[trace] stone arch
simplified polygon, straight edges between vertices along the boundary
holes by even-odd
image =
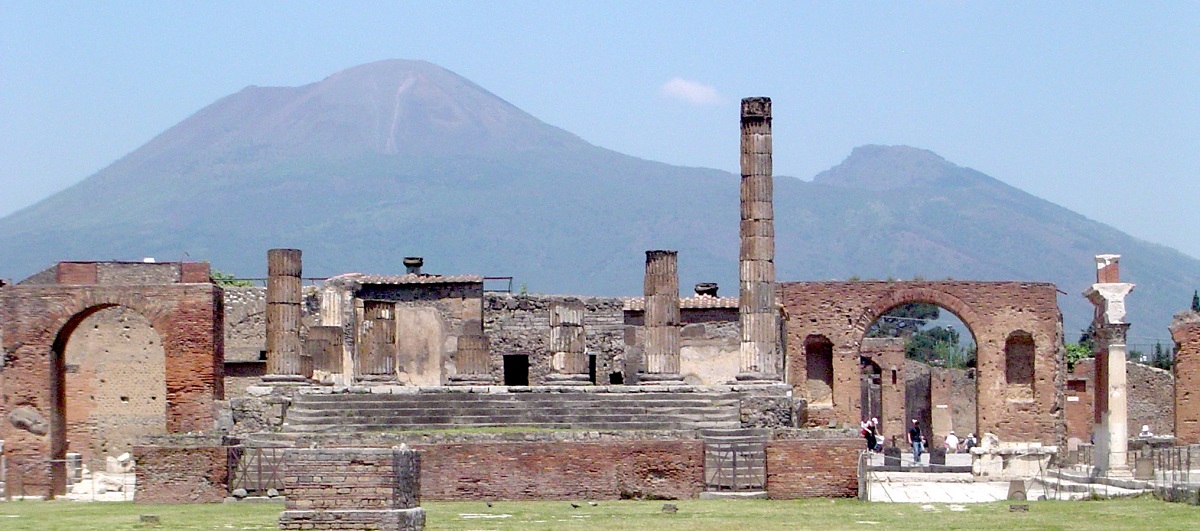
[[[63,492],[65,475],[60,459],[66,450],[63,425],[67,422],[60,412],[66,386],[61,378],[69,339],[86,319],[108,308],[125,307],[141,316],[157,336],[162,352],[166,433],[208,432],[214,428],[213,403],[222,398],[223,334],[222,289],[209,281],[207,264],[99,262],[63,262],[20,283],[0,288],[0,323],[6,365],[0,373],[0,384],[6,391],[1,399],[5,411],[21,410],[22,418],[0,422],[0,439],[5,440],[4,454],[11,466],[27,472],[22,494],[56,495]]]
[[[976,331],[981,321],[976,311],[969,305],[957,297],[945,291],[924,287],[916,288],[903,288],[888,292],[865,308],[853,326],[853,335],[858,338],[859,345],[869,326],[887,312],[903,304],[916,303],[927,303],[936,305],[949,311],[962,321],[974,338],[980,337]]]
[[[895,289],[884,293],[866,306],[853,326],[852,334],[857,340],[855,345],[861,352],[866,333],[870,326],[888,312],[904,304],[917,303],[933,304],[951,313],[962,322],[978,346],[980,335],[977,331],[985,328],[978,311],[969,304],[948,291],[923,286]],[[885,422],[892,434],[905,432],[908,428],[908,417],[919,419],[923,431],[930,444],[937,442],[954,426],[951,403],[943,404],[934,391],[935,377],[919,387],[925,394],[915,398],[909,395],[909,382],[900,383],[892,400],[902,402],[893,408],[902,411],[902,418],[897,422]],[[974,422],[977,429],[981,425],[979,399],[981,391],[977,377],[974,386]]]

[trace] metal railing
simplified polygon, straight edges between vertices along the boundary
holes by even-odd
[[[242,489],[249,495],[263,495],[273,488],[278,493],[282,493],[284,488],[283,481],[283,457],[285,448],[232,446],[228,448],[229,484],[228,488],[231,494],[238,489]]]
[[[721,442],[705,441],[705,477],[706,489],[710,491],[753,491],[765,489],[766,481],[766,443],[759,441],[739,441]]]

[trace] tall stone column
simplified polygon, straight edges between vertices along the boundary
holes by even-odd
[[[547,383],[559,385],[590,385],[589,368],[585,344],[586,337],[583,322],[585,310],[582,301],[563,301],[552,303],[550,307],[550,329],[549,349],[551,353],[551,373],[546,377]]]
[[[640,379],[640,383],[650,384],[681,381],[679,342],[680,306],[676,251],[654,250],[646,252],[646,270],[644,284],[645,303],[644,324],[646,335],[644,352],[645,360],[645,372]]]
[[[778,318],[775,296],[772,157],[771,99],[763,97],[743,98],[741,105],[741,154],[740,295],[739,311],[741,328],[740,369],[737,380],[747,382],[761,381],[774,383],[781,380],[780,369]]]
[[[266,325],[267,372],[262,381],[269,383],[300,383],[306,381],[306,376],[302,374],[300,330],[302,313],[301,279],[302,263],[300,249],[270,249],[267,254],[268,268]]]
[[[1131,476],[1128,460],[1128,394],[1126,372],[1126,338],[1129,324],[1125,322],[1125,298],[1134,288],[1133,284],[1120,282],[1118,264],[1120,255],[1096,255],[1097,282],[1083,293],[1096,308],[1093,324],[1096,341],[1096,363],[1095,408],[1098,426],[1095,433],[1096,451],[1096,466],[1099,471],[1109,476],[1122,477]]]

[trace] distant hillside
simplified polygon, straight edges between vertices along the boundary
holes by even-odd
[[[354,67],[307,86],[288,88],[250,87],[213,103],[120,160],[65,191],[0,220],[0,277],[19,279],[61,259],[203,259],[240,276],[264,276],[266,249],[287,246],[305,250],[305,276],[325,276],[349,271],[397,272],[403,255],[422,255],[430,272],[511,275],[533,292],[640,295],[645,249],[679,249],[682,289],[701,281],[718,281],[724,295],[737,292],[738,176],[716,170],[672,166],[605,150],[542,122],[465,79],[429,63],[393,60]],[[1067,294],[1060,298],[1070,339],[1090,320],[1091,309],[1079,294],[1091,282],[1093,253],[1123,253],[1122,274],[1139,285],[1129,301],[1135,336],[1164,336],[1172,312],[1185,308],[1200,280],[1200,261],[1165,247],[1143,242],[923,150],[906,147],[864,146],[811,182],[785,177],[776,178],[777,262],[780,280],[868,278],[938,278],[1053,281]]]

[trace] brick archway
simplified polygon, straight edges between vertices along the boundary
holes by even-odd
[[[810,411],[810,422],[834,422],[851,425],[857,424],[860,397],[858,360],[865,331],[880,315],[901,304],[920,302],[933,303],[953,313],[968,327],[977,344],[976,430],[998,434],[1002,440],[1031,441],[1056,444],[1066,439],[1061,419],[1063,400],[1062,329],[1055,285],[1047,283],[946,281],[795,282],[779,284],[779,299],[791,317],[786,324],[788,380],[797,396],[804,396],[803,352],[791,347],[811,335],[823,335],[832,341],[834,352],[834,403],[831,410]],[[1029,333],[1036,347],[1034,357],[1036,370],[1031,385],[1031,397],[1009,395],[1005,381],[1005,341],[1012,332],[1019,330]]]
[[[3,328],[4,365],[0,380],[4,395],[0,439],[6,440],[4,451],[11,469],[22,472],[26,494],[62,494],[64,485],[61,467],[51,466],[51,460],[65,450],[62,434],[62,358],[68,338],[85,318],[107,307],[122,306],[143,315],[160,337],[165,357],[165,421],[168,433],[204,432],[213,430],[213,401],[222,398],[223,338],[222,289],[209,281],[207,264],[167,263],[64,262],[22,282],[0,289],[0,324]]]

